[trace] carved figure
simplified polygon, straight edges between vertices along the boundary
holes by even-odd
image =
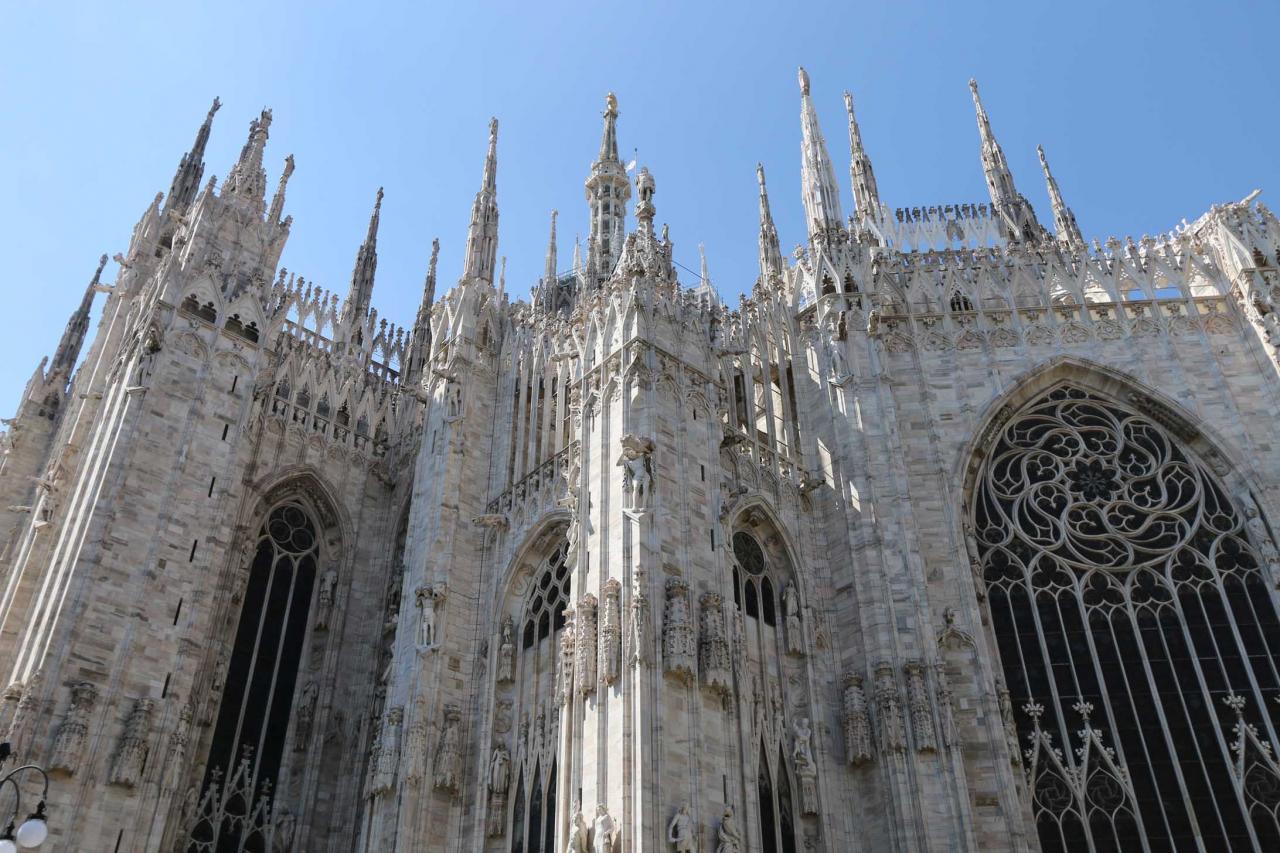
[[[576,619],[576,671],[575,676],[579,692],[585,695],[595,692],[596,687],[597,643],[597,600],[594,595],[588,593],[579,600]]]
[[[622,454],[617,464],[624,469],[623,491],[631,497],[629,509],[639,510],[648,508],[652,490],[652,475],[650,458],[653,448],[652,440],[629,434],[622,438],[623,449]]]
[[[696,849],[695,829],[693,821],[688,812],[688,806],[682,805],[673,817],[668,827],[667,841],[673,844],[676,853],[695,853]]]
[[[801,716],[794,724],[793,735],[792,759],[800,785],[801,807],[804,814],[811,815],[818,813],[817,802],[817,786],[816,782],[817,768],[813,758],[811,747],[811,731],[809,719]]]
[[[791,582],[784,590],[782,597],[782,606],[786,628],[786,641],[788,653],[796,655],[804,655],[804,642],[801,624],[798,597],[795,591],[795,583]]]
[[[880,746],[883,753],[900,752],[905,748],[905,733],[901,711],[899,690],[892,665],[887,662],[879,662],[875,668],[875,690],[877,706],[877,718],[879,726]]]
[[[740,853],[742,840],[740,831],[737,826],[732,806],[726,806],[717,831],[718,844],[716,853]]]
[[[588,853],[588,837],[589,831],[582,813],[580,802],[575,802],[567,843],[566,853]]]
[[[458,791],[463,776],[460,726],[461,712],[456,706],[446,705],[444,711],[445,718],[435,763],[435,787],[445,790]]]
[[[334,598],[337,579],[337,572],[331,568],[322,576],[317,595],[317,605],[314,625],[317,630],[326,630],[330,619]]]
[[[937,750],[937,743],[931,708],[926,684],[923,664],[918,661],[909,661],[904,667],[906,676],[909,706],[913,733],[917,751],[922,752]]]
[[[493,751],[489,767],[488,783],[489,797],[486,833],[488,837],[500,837],[503,833],[506,820],[506,800],[509,783],[510,769],[510,757],[505,745],[498,744]]]
[[[574,674],[575,612],[571,609],[567,609],[563,612],[564,618],[564,625],[561,631],[558,685],[558,691],[561,704],[570,704],[574,695],[572,691]]]
[[[592,853],[612,853],[617,829],[616,825],[609,813],[606,804],[600,802],[596,809],[596,816],[593,822],[592,831]]]
[[[509,615],[503,622],[501,632],[501,641],[498,652],[497,679],[498,683],[507,683],[512,681],[514,677],[514,661],[515,649],[513,637],[514,628],[512,619]]]
[[[419,611],[417,645],[421,648],[428,648],[438,644],[439,640],[437,624],[437,612],[444,599],[444,590],[427,585],[418,588],[415,594],[415,603]]]
[[[727,638],[725,637],[721,595],[714,593],[704,593],[701,598],[701,635],[699,643],[699,658],[702,681],[703,685],[723,695],[728,695],[732,688],[731,663]]]
[[[633,572],[633,588],[630,606],[630,638],[631,648],[630,653],[632,666],[647,666],[651,662],[650,615],[649,604],[645,586],[645,574],[642,568],[636,567]]]
[[[318,690],[315,680],[310,680],[302,691],[298,707],[294,746],[295,751],[305,751],[310,741],[318,694]]]

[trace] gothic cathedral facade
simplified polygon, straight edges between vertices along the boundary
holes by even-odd
[[[437,299],[435,249],[414,323],[397,327],[372,310],[381,190],[344,300],[278,267],[293,220],[283,212],[291,157],[269,202],[263,159],[272,115],[263,111],[224,182],[202,177],[216,100],[172,182],[138,221],[113,283],[103,282],[104,256],[54,355],[35,371],[4,437],[0,467],[0,725],[18,758],[49,769],[50,849],[179,853],[247,851],[758,852],[827,851],[1280,849],[1280,371],[1280,221],[1252,195],[1159,236],[1086,242],[1041,153],[1054,224],[1046,229],[1018,188],[972,82],[989,201],[894,209],[884,206],[846,93],[854,215],[850,216],[801,70],[801,174],[807,241],[784,257],[759,168],[759,278],[735,307],[722,302],[707,280],[681,285],[667,228],[656,227],[655,176],[618,158],[618,103],[607,99],[599,151],[585,183],[591,221],[585,249],[561,272],[553,217],[544,274],[526,301],[509,299],[498,260],[497,121],[492,123],[460,278]],[[90,338],[90,307],[101,293],[101,320]]]

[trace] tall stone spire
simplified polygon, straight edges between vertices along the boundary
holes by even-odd
[[[767,282],[771,277],[782,273],[784,266],[778,234],[771,212],[763,166],[758,163],[756,169],[757,179],[759,187],[759,215],[760,221],[759,242],[759,259],[760,279],[762,283]]]
[[[878,189],[871,162],[864,148],[854,110],[853,100],[850,92],[844,91],[844,100],[848,117],[850,150],[850,176],[858,221],[880,221],[881,207]]]
[[[1053,212],[1056,236],[1060,242],[1074,249],[1083,249],[1085,245],[1074,214],[1064,203],[1058,184],[1051,171],[1042,146],[1037,145],[1037,151],[1044,174]]]
[[[559,211],[551,210],[550,232],[548,246],[546,254],[543,281],[543,287],[553,287],[557,279],[557,241],[556,222]]]
[[[839,230],[843,225],[838,184],[810,95],[810,79],[802,66],[798,72],[801,95],[802,155],[802,195],[810,239],[825,238]]]
[[[347,301],[344,307],[344,320],[361,324],[369,311],[377,263],[377,233],[380,221],[380,210],[384,193],[380,187],[377,192],[375,204],[369,223],[365,240],[359,248],[352,274]]]
[[[587,245],[587,273],[592,282],[598,285],[611,274],[620,256],[623,242],[618,236],[623,233],[627,202],[631,194],[631,187],[626,175],[626,170],[618,155],[616,124],[618,115],[617,98],[610,92],[606,98],[606,108],[603,114],[604,126],[598,156],[585,183],[586,198],[590,206],[590,230]]]
[[[439,238],[432,241],[432,251],[427,274],[424,282],[422,299],[416,317],[411,337],[409,353],[406,364],[404,382],[410,385],[417,384],[421,379],[430,351],[432,338],[431,321],[431,312],[435,297],[439,248]]]
[[[221,104],[219,99],[215,97],[204,121],[199,128],[191,149],[182,156],[173,179],[166,201],[166,212],[182,213],[189,208],[200,188],[204,170],[204,158],[206,146],[211,132],[212,121]]]
[[[983,168],[992,204],[996,214],[1002,218],[1011,241],[1036,242],[1043,233],[1028,202],[1017,190],[1003,150],[994,137],[988,116],[981,102],[976,81],[970,78],[969,85],[974,103],[981,142],[981,155]]]
[[[97,268],[82,297],[82,301],[68,321],[50,366],[49,376],[58,375],[60,382],[65,382],[73,370],[88,330],[91,309],[95,293],[100,285],[100,278],[107,261],[107,255],[103,254],[100,258]]]
[[[263,156],[272,118],[271,110],[264,108],[257,119],[251,121],[247,140],[236,163],[233,167],[224,183],[222,193],[223,197],[233,196],[243,198],[253,203],[258,211],[262,211],[266,189],[266,177],[263,165]]]
[[[269,224],[275,225],[281,222],[285,200],[285,195],[287,184],[294,170],[295,166],[293,155],[289,154],[286,159],[278,184],[277,190],[271,204],[268,220]]]
[[[494,118],[490,120],[488,150],[484,166],[481,189],[477,192],[473,205],[467,239],[463,276],[463,280],[477,280],[492,285],[494,280],[498,233],[498,209],[496,201],[497,140],[498,120]]]

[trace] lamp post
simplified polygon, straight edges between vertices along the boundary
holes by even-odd
[[[15,802],[6,827],[0,837],[0,853],[15,853],[20,849],[33,849],[42,844],[48,836],[48,829],[46,821],[46,801],[48,792],[49,780],[47,773],[37,765],[27,764],[16,768],[0,778],[0,790],[7,784],[13,785]],[[43,788],[40,800],[36,808],[15,831],[16,820],[21,810],[21,789],[16,778],[28,771],[38,772],[43,780]],[[12,753],[9,742],[0,743],[0,768]]]

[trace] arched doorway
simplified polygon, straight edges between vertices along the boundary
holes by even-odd
[[[1276,552],[1251,497],[1233,494],[1191,446],[1189,429],[1078,385],[1062,384],[1032,399],[1005,421],[995,433],[975,482],[970,516],[991,625],[1023,750],[1041,847],[1046,850],[1171,849],[1280,849],[1280,768],[1260,744],[1276,743],[1280,690],[1280,626],[1261,555]]]

